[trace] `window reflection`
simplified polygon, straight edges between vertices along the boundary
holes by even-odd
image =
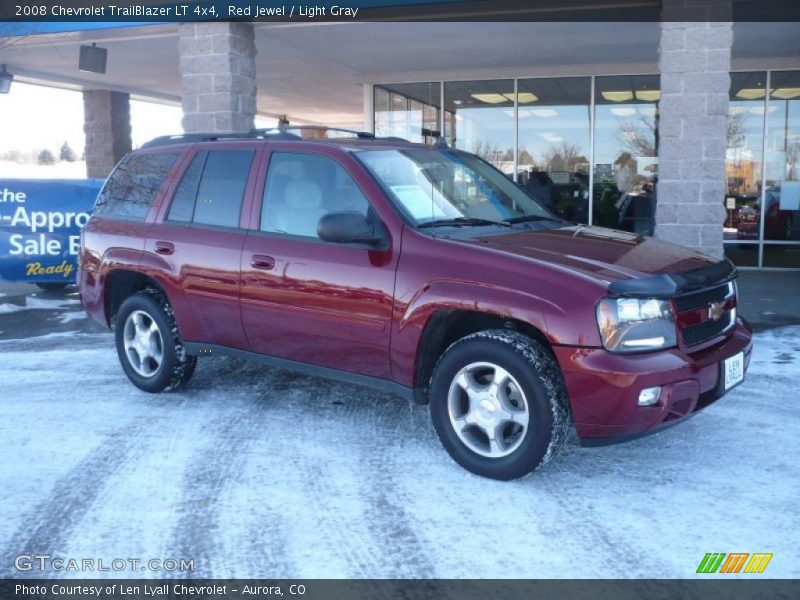
[[[560,77],[517,79],[517,111],[519,118],[515,125],[514,79],[450,82],[440,83],[382,84],[375,87],[375,133],[432,144],[442,135],[450,146],[478,154],[524,187],[532,195],[568,220],[594,224],[641,234],[653,234],[658,170],[660,77],[656,75],[598,76],[594,78],[595,99],[591,98],[592,77]],[[756,72],[731,72],[725,167],[726,176],[724,233],[726,254],[742,266],[800,266],[796,261],[800,238],[800,71],[776,71]],[[594,148],[590,120],[594,100]],[[518,132],[515,164],[515,126]],[[589,191],[590,173],[594,184]]]
[[[445,128],[448,145],[473,153],[486,160],[506,174],[513,175],[514,163],[514,80],[500,80],[453,82],[445,82]],[[529,93],[520,93],[519,102],[520,109],[533,105],[537,100]]]
[[[587,77],[569,78],[544,78],[519,80],[518,89],[521,98],[536,99],[519,108],[519,142],[517,180],[525,189],[553,211],[571,221],[588,223],[590,143],[591,79]]]
[[[730,259],[736,266],[751,267],[758,267],[759,244],[755,243],[745,243],[727,242],[723,245],[726,258]]]
[[[769,268],[798,268],[800,265],[800,244],[764,244],[763,257],[763,266]]]
[[[734,240],[759,240],[761,196],[761,184],[765,90],[766,86],[766,73],[758,72],[731,73],[731,79],[726,146],[726,184],[724,238]]]
[[[658,102],[660,98],[660,80],[658,75],[597,77],[595,81],[595,150],[593,208],[593,224],[650,235],[654,230],[655,193],[658,171]]]
[[[413,142],[432,144],[440,137],[439,124],[439,113],[441,101],[440,86],[438,82],[425,83],[387,84],[374,87],[375,119],[375,134],[382,137],[400,137]]]
[[[792,72],[775,72],[771,73],[769,108],[767,120],[766,171],[766,186],[764,204],[764,239],[769,240],[800,240],[800,71]],[[767,254],[765,247],[765,264]]]

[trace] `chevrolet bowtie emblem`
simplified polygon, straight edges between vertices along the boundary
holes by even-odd
[[[708,312],[708,318],[715,321],[722,317],[724,313],[725,305],[723,302],[713,302],[709,305]]]

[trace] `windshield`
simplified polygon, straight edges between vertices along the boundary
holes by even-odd
[[[450,150],[441,150],[411,148],[392,150],[370,150],[359,152],[358,157],[391,195],[397,204],[417,226],[442,224],[477,225],[541,218],[550,219],[553,215],[503,174],[475,156]]]

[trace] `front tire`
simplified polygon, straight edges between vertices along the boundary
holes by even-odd
[[[125,373],[133,384],[146,392],[154,393],[176,390],[190,380],[196,365],[196,358],[187,355],[179,337],[171,307],[165,297],[156,290],[148,289],[132,295],[123,302],[116,316],[115,325],[115,341],[120,362]]]
[[[435,367],[430,386],[430,409],[434,427],[443,446],[457,463],[472,473],[499,480],[511,480],[524,477],[551,459],[565,444],[571,429],[566,388],[556,360],[544,345],[529,337],[511,330],[487,330],[470,335],[452,344],[443,354]]]

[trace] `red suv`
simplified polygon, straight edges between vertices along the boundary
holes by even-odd
[[[638,435],[678,422],[711,403],[743,379],[751,351],[751,330],[736,312],[736,271],[732,264],[648,237],[562,221],[491,165],[471,153],[360,134],[350,139],[307,139],[285,130],[235,135],[196,134],[156,139],[124,158],[107,180],[81,240],[79,287],[86,311],[113,331],[122,368],[133,384],[148,392],[172,391],[190,380],[198,356],[224,354],[389,391],[430,406],[433,423],[444,447],[458,464],[475,473],[499,479],[519,478],[551,458],[573,429],[584,442]]]

